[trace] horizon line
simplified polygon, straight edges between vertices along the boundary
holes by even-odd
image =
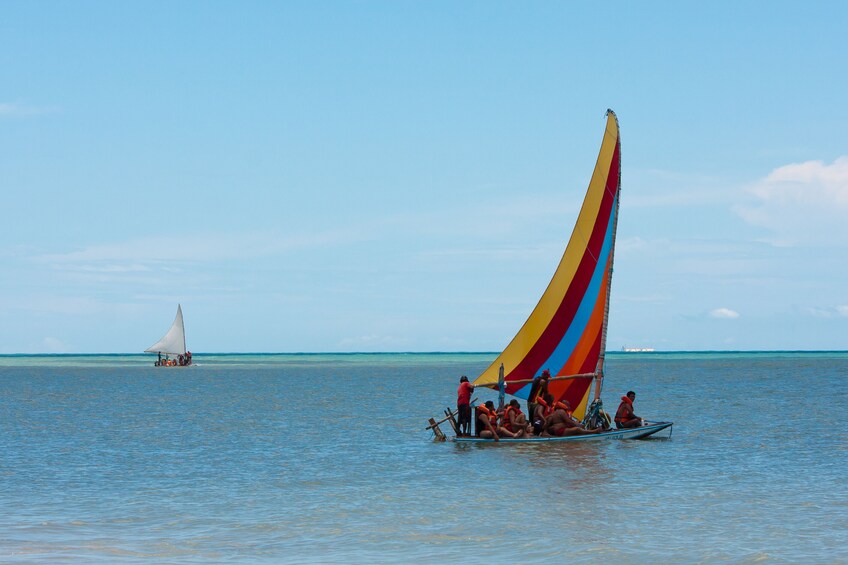
[[[500,351],[441,351],[432,351],[290,351],[222,352],[192,352],[192,356],[205,356],[270,355],[498,355]],[[619,350],[607,350],[605,354],[613,354],[626,356],[666,354],[695,353],[703,354],[712,353],[848,353],[848,349],[760,349],[724,350],[720,349],[698,350],[663,350],[641,351],[624,351]],[[55,356],[132,356],[145,357],[155,355],[150,353],[122,352],[77,352],[73,353],[67,352],[57,353],[39,352],[37,353],[0,353],[0,357]]]

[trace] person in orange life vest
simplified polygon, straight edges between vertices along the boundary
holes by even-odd
[[[527,401],[528,415],[533,421],[537,400],[537,399],[542,398],[548,391],[548,384],[550,376],[550,373],[547,369],[542,372],[541,376],[537,378],[532,382],[530,392]]]
[[[528,425],[525,415],[521,412],[519,401],[513,398],[505,408],[503,416],[503,428],[514,438],[519,438],[529,433],[532,427]]]
[[[629,391],[626,395],[621,397],[622,401],[617,410],[614,420],[618,429],[640,427],[642,424],[641,418],[635,415],[633,405],[636,395],[634,391]]]
[[[552,412],[553,398],[548,392],[543,395],[537,396],[531,421],[534,435],[539,435],[544,431],[546,418]]]
[[[457,417],[458,428],[457,433],[461,436],[470,436],[471,418],[471,409],[470,405],[471,395],[475,387],[469,383],[467,376],[463,375],[460,379],[460,383],[457,393],[457,405],[458,419]]]
[[[588,430],[571,415],[571,407],[568,401],[564,400],[554,404],[554,409],[550,416],[547,418],[545,432],[548,435],[561,437],[566,436],[594,434],[601,433],[603,429]]]
[[[475,427],[477,436],[486,439],[492,439],[499,441],[497,425],[497,414],[492,401],[486,401],[485,405],[476,406],[476,423]]]

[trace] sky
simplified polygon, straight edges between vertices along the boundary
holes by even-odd
[[[650,347],[660,350],[848,350],[848,43],[845,38],[848,4],[837,2],[509,2],[487,1],[203,2],[11,1],[0,2],[0,353],[139,353],[163,336],[182,304],[189,350],[197,352],[311,352],[500,351],[520,328],[550,280],[572,230],[600,147],[607,107],[615,110],[621,124],[622,188],[607,347]]]

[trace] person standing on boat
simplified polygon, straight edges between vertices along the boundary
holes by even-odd
[[[460,379],[460,383],[457,393],[457,398],[458,428],[457,433],[461,436],[470,436],[471,416],[471,409],[470,405],[471,395],[475,387],[469,382],[467,376],[463,375]]]
[[[533,420],[536,412],[537,399],[542,398],[548,393],[548,384],[550,376],[550,373],[546,368],[539,377],[533,381],[527,401],[528,415]]]
[[[629,391],[626,395],[621,397],[622,402],[619,406],[614,419],[617,429],[641,427],[643,421],[634,412],[633,405],[636,395],[634,391]]]
[[[534,413],[532,414],[531,423],[533,430],[533,434],[537,436],[541,434],[545,427],[545,423],[548,415],[551,413],[553,402],[553,397],[548,393],[536,397],[537,402],[534,405]]]

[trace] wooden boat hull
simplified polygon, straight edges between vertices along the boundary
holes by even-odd
[[[486,439],[478,437],[454,437],[450,440],[459,443],[497,443],[501,444],[524,443],[570,442],[593,441],[613,439],[643,439],[665,429],[672,427],[673,422],[650,422],[640,428],[616,429],[597,434],[559,437],[540,437],[534,436],[515,439],[500,439],[499,443],[491,439]]]

